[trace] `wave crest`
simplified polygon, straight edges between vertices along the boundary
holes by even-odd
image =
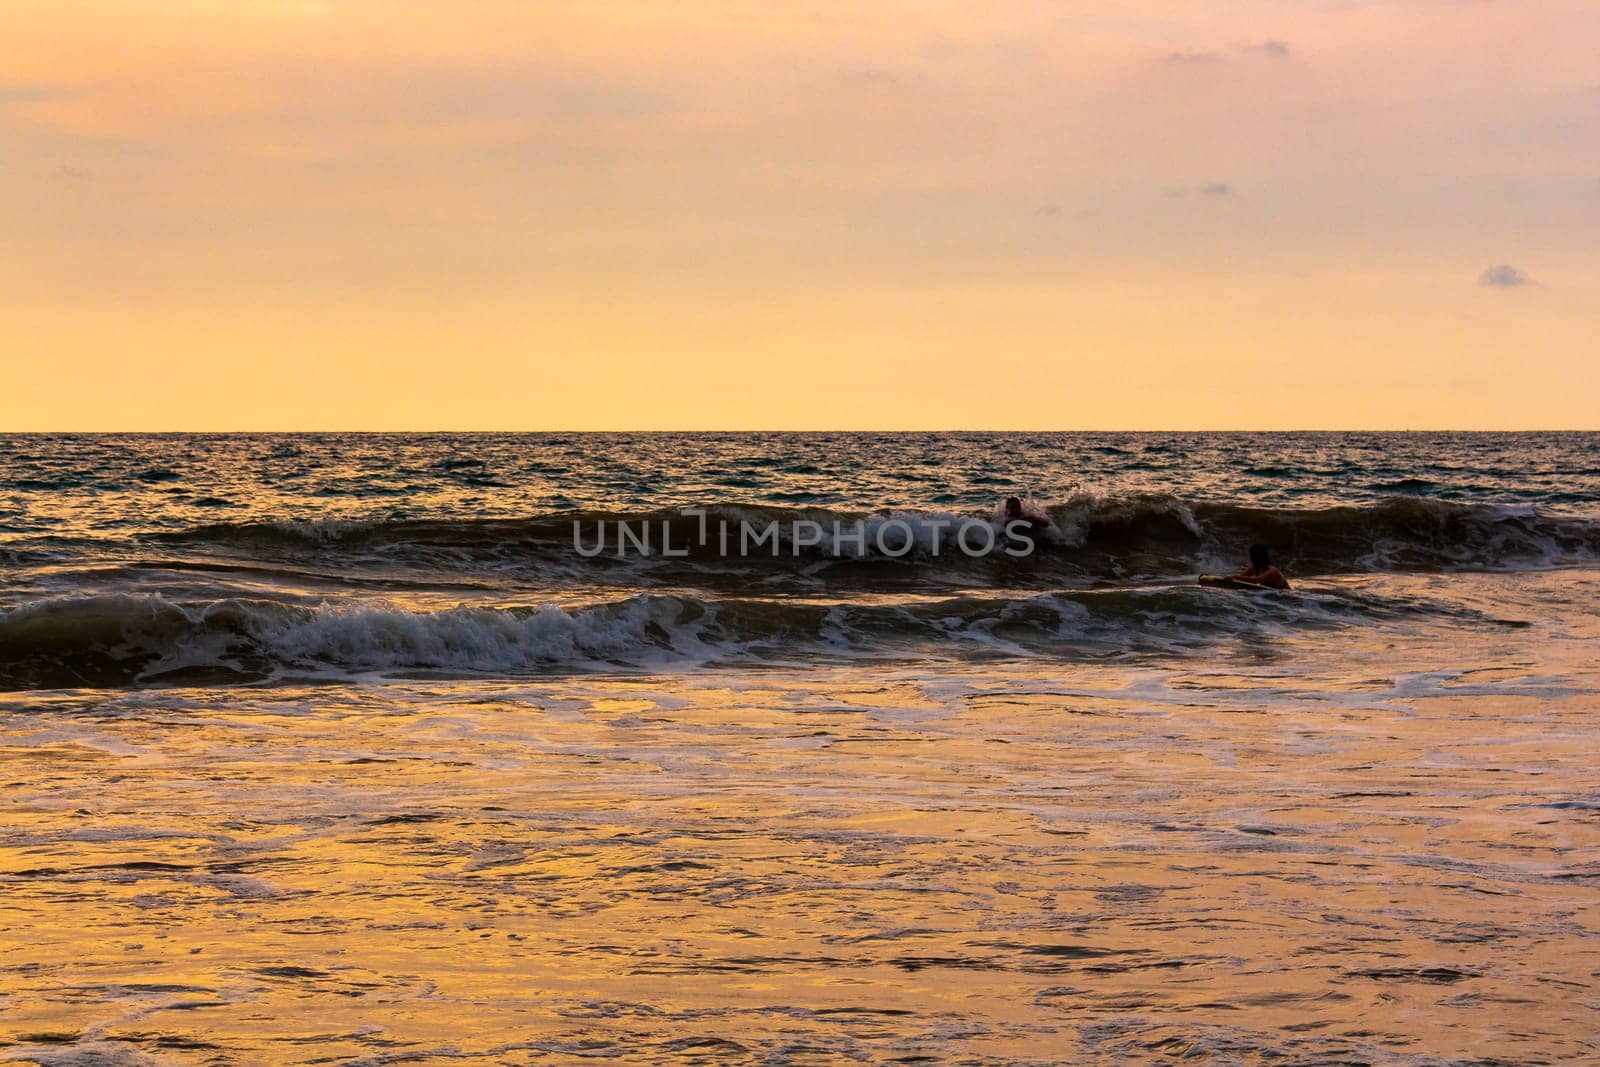
[[[563,576],[604,581],[609,573],[645,583],[697,585],[749,581],[751,575],[805,577],[808,584],[924,581],[1042,587],[1096,580],[1175,576],[1228,567],[1240,561],[1249,544],[1267,543],[1285,570],[1303,576],[1359,572],[1530,569],[1593,563],[1600,559],[1600,519],[1400,496],[1370,505],[1307,510],[1253,508],[1160,495],[1108,496],[1081,494],[1044,510],[1052,526],[1037,535],[1037,550],[1023,559],[1009,554],[1000,514],[920,510],[866,512],[724,504],[706,508],[704,518],[671,510],[640,512],[580,511],[518,519],[413,520],[219,524],[158,536],[168,542],[251,556],[320,553],[358,565],[368,561],[461,569],[488,568],[558,580]],[[978,559],[958,549],[953,537],[962,524],[985,523],[996,533],[995,549]],[[618,523],[646,536],[651,551],[619,546]],[[740,542],[741,528],[763,529],[778,525],[776,542]],[[796,544],[799,523],[814,523],[824,531],[819,544]],[[901,525],[886,540],[897,549],[909,530],[912,550],[884,552],[878,534],[891,524]],[[684,555],[663,555],[663,543]],[[859,523],[866,537],[849,536]]]
[[[70,596],[33,601],[0,615],[0,690],[152,685],[213,685],[378,674],[516,677],[574,670],[657,669],[713,663],[810,664],[822,659],[956,659],[998,656],[1069,658],[1194,651],[1252,633],[1280,634],[1420,617],[1434,626],[1452,615],[1436,605],[1407,605],[1348,590],[1275,598],[1224,595],[1185,584],[1005,595],[820,600],[725,598],[646,594],[577,606],[465,606],[429,611],[376,602],[305,604],[239,599],[179,602],[156,596]],[[1472,615],[1473,625],[1499,622]]]

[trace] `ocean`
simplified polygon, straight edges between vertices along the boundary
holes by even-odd
[[[0,1061],[48,1064],[715,1063],[1571,1063],[1600,1057],[1600,433],[841,433],[549,434],[0,435]],[[1251,544],[1267,544],[1293,589],[1265,594],[1200,588],[1197,575],[1238,571]],[[1022,552],[1001,508],[1015,494],[1035,518]]]

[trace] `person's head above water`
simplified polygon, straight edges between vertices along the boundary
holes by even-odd
[[[1287,580],[1272,563],[1268,546],[1263,544],[1256,544],[1249,547],[1249,566],[1234,577],[1252,584],[1257,584],[1274,589],[1285,590],[1289,588]]]
[[[1023,513],[1022,503],[1019,497],[1011,496],[1005,500],[1004,508],[1007,518],[1013,519],[1021,517]]]

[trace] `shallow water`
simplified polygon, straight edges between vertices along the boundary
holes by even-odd
[[[52,526],[34,498],[7,534],[0,668],[0,1061],[60,1064],[566,1063],[589,1059],[671,1063],[1573,1063],[1600,1060],[1600,612],[1600,575],[1583,540],[1598,506],[1487,495],[1467,503],[1342,499],[1331,481],[1301,504],[1192,494],[1112,521],[1100,493],[1100,528],[1030,568],[950,567],[928,558],[784,567],[702,559],[680,572],[564,563],[523,526],[409,528],[369,513],[353,541],[320,510],[285,516],[264,503],[222,531],[67,490]],[[1217,532],[1276,508],[1298,535],[1294,595],[1263,597],[1199,590],[1181,576],[1227,545]],[[1095,562],[1096,536],[1145,552],[1122,577]],[[644,511],[680,503],[658,485],[654,496],[582,504]],[[1454,563],[1455,536],[1504,549],[1494,560]],[[1187,539],[1160,518],[1178,505],[1198,524]],[[1332,535],[1310,513],[1355,508]],[[962,510],[985,514],[993,491],[977,488]],[[1087,505],[1048,500],[1062,525]]]

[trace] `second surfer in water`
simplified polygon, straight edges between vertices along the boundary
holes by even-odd
[[[1249,552],[1249,565],[1239,572],[1230,576],[1234,580],[1263,586],[1274,589],[1285,590],[1290,588],[1288,581],[1277,567],[1271,563],[1269,547],[1262,544],[1251,545]]]

